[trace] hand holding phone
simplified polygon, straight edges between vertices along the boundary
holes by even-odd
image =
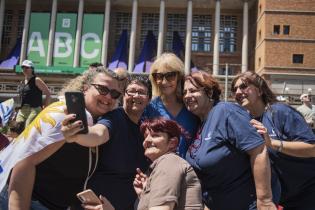
[[[77,196],[82,203],[83,203],[83,207],[86,209],[90,209],[107,210],[115,210],[113,206],[111,204],[105,197],[102,196],[101,195],[99,199],[94,192],[92,190],[88,189],[89,190],[86,190],[77,194]]]
[[[74,122],[80,120],[82,121],[82,129],[77,133],[80,134],[84,134],[88,133],[87,117],[86,114],[85,107],[85,103],[84,96],[82,92],[65,92],[65,96],[67,109],[69,114],[76,114],[76,118],[71,122]]]

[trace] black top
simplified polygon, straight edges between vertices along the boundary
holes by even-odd
[[[67,209],[68,206],[73,206],[80,203],[76,197],[76,193],[83,191],[84,183],[88,173],[89,156],[88,148],[75,144],[65,143],[60,149],[47,159],[37,166],[36,171],[36,177],[33,192],[32,200],[37,200],[49,209],[52,210],[58,210]]]
[[[133,181],[136,174],[136,168],[140,168],[144,172],[148,168],[149,163],[144,155],[144,150],[142,145],[143,141],[143,137],[140,131],[139,124],[133,123],[125,112],[123,108],[118,108],[113,111],[108,113],[101,117],[97,123],[105,125],[108,128],[110,137],[108,142],[100,146],[100,155],[99,164],[95,172],[89,181],[88,186],[98,195],[103,195],[109,200],[116,210],[129,210],[133,209],[135,201],[137,197],[133,187]]]
[[[24,84],[24,82],[21,82],[20,91],[19,89],[21,100],[21,106],[25,105],[26,104],[30,105],[30,107],[41,107],[42,105],[42,91],[37,87],[35,83],[36,79],[36,76],[34,76],[26,83],[28,84]]]

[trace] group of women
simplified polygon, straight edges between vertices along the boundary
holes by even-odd
[[[147,107],[143,115],[144,122],[141,129],[145,139],[143,143],[144,153],[153,163],[145,174],[138,169],[134,182],[134,188],[140,200],[138,209],[160,210],[165,209],[202,209],[204,205],[212,210],[276,209],[276,205],[280,204],[286,210],[315,210],[315,135],[300,114],[288,105],[277,102],[276,98],[264,79],[255,73],[247,72],[237,75],[232,82],[231,89],[237,103],[220,102],[220,96],[221,92],[218,81],[206,72],[200,70],[184,77],[184,69],[182,61],[173,54],[165,53],[155,61],[151,67],[150,78],[153,89],[153,99]],[[174,156],[175,151],[186,161]],[[102,209],[102,206],[92,207]],[[197,176],[200,181],[201,189],[198,181]]]

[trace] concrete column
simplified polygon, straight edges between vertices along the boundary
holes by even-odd
[[[165,0],[160,0],[160,8],[159,25],[159,29],[158,42],[157,57],[158,57],[163,53],[164,37],[164,32],[165,16]]]
[[[219,48],[220,30],[220,8],[221,4],[220,0],[216,0],[215,15],[215,31],[214,42],[213,59],[213,75],[218,75],[219,73]]]
[[[2,45],[3,28],[4,22],[5,6],[5,0],[1,0],[0,5],[0,51],[2,50],[1,47],[2,49],[1,43]]]
[[[191,52],[192,40],[191,42],[192,34],[192,24],[193,14],[192,10],[193,10],[192,0],[188,0],[187,3],[187,21],[186,34],[185,51],[185,75],[187,75],[190,73],[191,67]]]
[[[79,65],[80,58],[81,44],[81,38],[82,26],[83,18],[84,4],[84,0],[79,0],[78,14],[77,23],[76,35],[75,44],[74,60],[73,67],[78,67]]]
[[[132,9],[132,20],[131,29],[130,40],[129,53],[128,70],[130,74],[133,70],[134,66],[135,52],[136,36],[137,18],[138,0],[133,0]]]
[[[101,61],[105,67],[106,66],[107,66],[108,48],[109,29],[110,19],[111,4],[111,0],[106,0],[105,10],[104,25],[103,37],[102,50],[102,57]]]
[[[24,59],[25,61],[26,55],[28,39],[29,25],[30,20],[31,6],[31,0],[26,0],[25,14],[24,19],[23,33],[22,37],[21,48],[20,59],[20,63],[21,65]]]
[[[244,72],[248,70],[248,1],[246,0],[244,1],[243,10],[243,31],[242,48],[242,69],[241,67],[242,72]]]
[[[52,60],[54,48],[54,38],[55,32],[56,20],[57,8],[57,4],[58,0],[53,0],[52,5],[51,17],[50,26],[49,34],[48,47],[47,61],[46,64],[47,66],[51,66],[52,64]]]

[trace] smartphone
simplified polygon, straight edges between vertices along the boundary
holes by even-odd
[[[84,96],[82,92],[65,92],[65,96],[67,109],[69,114],[76,114],[76,118],[73,121],[81,120],[83,124],[83,129],[78,132],[80,134],[84,134],[88,133],[88,129],[87,118],[85,108],[85,103]]]
[[[81,192],[77,194],[78,199],[83,203],[85,204],[98,205],[102,204],[102,202],[101,201],[93,191],[89,189],[86,190]]]

